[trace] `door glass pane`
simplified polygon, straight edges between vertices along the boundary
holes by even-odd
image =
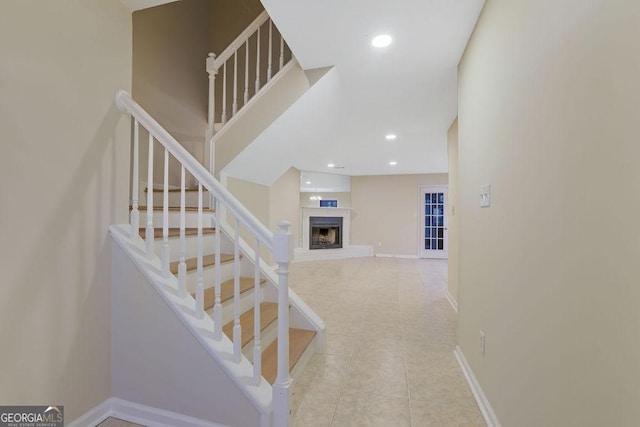
[[[426,216],[425,219],[425,226],[431,226],[431,218],[430,216]]]
[[[444,204],[444,193],[438,193],[438,203],[443,204]]]
[[[431,236],[430,231],[431,233],[431,229],[429,228],[425,228],[425,238],[427,238]]]
[[[425,239],[425,249],[428,249],[426,250],[430,249],[430,239]]]
[[[444,246],[443,241],[443,239],[438,239],[438,245],[437,249],[439,250],[443,250]]]

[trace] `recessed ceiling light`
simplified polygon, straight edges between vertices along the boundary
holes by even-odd
[[[387,134],[385,137],[385,139],[390,140],[395,140],[397,136],[394,134]]]
[[[371,43],[374,47],[381,48],[389,46],[391,44],[392,40],[391,36],[387,35],[388,34],[383,34],[377,36],[373,38]]]
[[[391,161],[390,160],[389,165],[393,166],[397,165],[397,162],[395,161]]]
[[[335,164],[331,163],[330,162],[327,166],[327,167],[332,168],[336,167],[335,166]]]
[[[309,184],[311,184],[311,181],[306,181],[307,186]]]

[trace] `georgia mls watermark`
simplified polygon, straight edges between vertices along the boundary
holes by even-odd
[[[64,427],[64,406],[0,406],[0,427]]]

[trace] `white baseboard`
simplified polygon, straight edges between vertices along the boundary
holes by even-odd
[[[375,257],[384,258],[390,258],[411,259],[418,259],[420,258],[416,255],[393,254],[385,254],[377,253],[376,252]]]
[[[473,373],[460,347],[456,346],[454,354],[462,370],[466,380],[478,405],[484,419],[488,427],[502,427],[497,417],[493,411],[489,402]]]
[[[68,427],[79,427],[96,426],[109,417],[113,417],[126,421],[143,425],[149,427],[224,427],[223,425],[211,422],[177,413],[135,403],[112,397],[93,408],[83,415],[68,425]]]
[[[458,305],[457,301],[453,296],[447,288],[446,297],[446,298],[456,313],[458,312]]]

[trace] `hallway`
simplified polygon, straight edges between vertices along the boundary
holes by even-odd
[[[341,260],[292,263],[291,268],[291,286],[327,323],[327,354],[315,356],[298,382],[294,402],[294,426],[485,426],[484,421],[453,354],[456,342],[456,315],[446,299],[447,260],[419,260],[376,258],[354,258]]]

